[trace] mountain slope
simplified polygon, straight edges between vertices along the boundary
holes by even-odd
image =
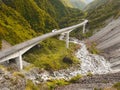
[[[71,8],[75,8],[74,7],[70,1],[71,0],[61,0],[62,3],[66,6]]]
[[[75,8],[78,8],[82,10],[84,8],[86,8],[84,7],[88,4],[84,1],[82,0],[70,0],[70,1]]]
[[[76,8],[82,10],[84,7],[85,9],[85,7],[88,3],[87,4],[86,0],[59,0],[66,6],[72,8]]]
[[[33,29],[37,31],[38,32],[44,32],[42,33],[48,32],[52,29],[56,28],[57,26],[57,24],[52,17],[43,10],[39,8],[35,2],[33,1],[35,0],[26,0],[28,1],[24,0],[3,0],[3,2],[7,5],[11,7],[21,14],[30,24],[32,28]]]
[[[87,5],[84,9],[86,11],[91,12],[91,10],[93,10],[98,7],[108,2],[110,0],[94,0],[94,1]]]
[[[21,15],[11,8],[6,6],[3,2],[0,1],[0,39],[4,39],[6,40],[13,45],[17,43],[19,43],[31,38],[34,36],[35,36],[35,32],[32,30],[30,25],[29,24]]]
[[[59,22],[60,18],[61,18],[68,15],[69,11],[68,10],[63,4],[60,0],[34,0],[36,3],[40,8],[48,13],[49,13],[49,15],[53,18],[58,22]]]
[[[119,0],[113,1],[115,0],[111,0],[107,1],[109,0],[104,0],[105,3],[102,2],[104,4],[102,4],[99,6],[98,6],[95,8],[91,10],[91,8],[87,10],[88,15],[87,18],[89,21],[89,28],[90,30],[88,32],[88,36],[90,36],[94,34],[95,32],[100,31],[98,30],[108,24],[109,19],[112,18],[118,18],[120,15],[120,10],[119,12],[120,8],[120,1]],[[101,0],[97,0],[100,1],[101,2]],[[99,4],[99,2],[96,3]]]
[[[100,50],[104,51],[103,55],[110,61],[112,69],[119,69],[120,67],[120,60],[119,62],[120,58],[120,18],[117,19],[112,21],[105,27],[98,32],[94,35],[92,37],[91,36],[89,40],[93,42],[93,41],[97,43],[97,48]]]
[[[119,69],[120,67],[120,50],[119,52],[120,48],[120,10],[119,12],[120,8],[120,2],[119,0],[113,1],[115,0],[108,0],[110,1],[104,0],[107,2],[97,7],[90,12],[88,12],[89,14],[88,18],[90,19],[89,30],[88,32],[90,36],[93,35],[93,36],[89,38],[90,41],[95,42],[96,42],[97,46],[97,48],[103,52],[102,54],[110,61],[112,69]],[[93,13],[95,14],[92,14]]]

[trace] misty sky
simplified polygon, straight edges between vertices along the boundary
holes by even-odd
[[[85,0],[88,2],[92,2],[94,0]]]

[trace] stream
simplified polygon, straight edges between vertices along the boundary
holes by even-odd
[[[43,73],[39,74],[39,75],[44,81],[52,79],[63,79],[68,80],[75,76],[80,74],[83,75],[87,75],[88,73],[97,74],[105,74],[110,72],[111,70],[109,61],[108,63],[106,59],[105,61],[105,58],[99,55],[97,55],[89,53],[89,51],[87,49],[85,43],[84,45],[84,41],[80,41],[74,38],[74,39],[71,40],[73,41],[69,41],[76,44],[80,44],[81,47],[77,50],[75,54],[78,59],[82,63],[75,66],[70,67],[70,68],[57,71],[55,71],[51,73],[50,73],[46,71]]]
[[[88,73],[97,74],[105,74],[111,72],[110,63],[102,56],[94,54],[92,54],[88,51],[86,46],[84,42],[74,38],[72,38],[70,42],[72,43],[79,44],[80,46],[80,48],[75,52],[75,56],[78,58],[80,63],[79,63],[76,65],[66,69],[64,69],[57,71],[49,72],[44,70],[42,73],[37,73],[40,71],[36,71],[34,70],[26,74],[26,77],[31,80],[35,82],[45,81],[53,79],[62,79],[69,80],[73,77],[79,75],[87,75]],[[40,80],[36,80],[39,78],[40,78]]]

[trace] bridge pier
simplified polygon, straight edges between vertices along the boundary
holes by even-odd
[[[9,63],[9,59],[8,61],[5,62]]]
[[[22,55],[18,56],[15,60],[17,65],[20,70],[24,69],[23,68],[22,57]]]
[[[67,32],[66,35],[66,48],[69,48],[69,32]]]
[[[83,33],[85,33],[85,28],[86,24],[84,24],[83,27]]]

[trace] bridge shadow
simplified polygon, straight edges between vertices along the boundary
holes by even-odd
[[[0,63],[0,65],[5,66],[8,71],[19,71],[19,68],[17,67],[16,60],[15,59],[11,59],[8,61]]]

